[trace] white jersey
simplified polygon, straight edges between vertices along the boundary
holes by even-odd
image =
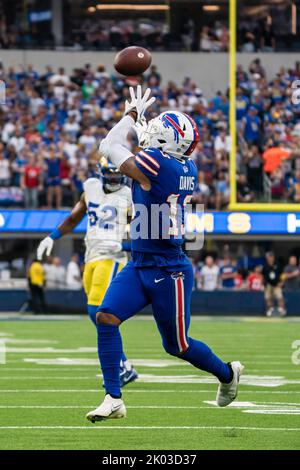
[[[219,268],[216,264],[210,267],[206,265],[204,266],[203,266],[200,273],[203,278],[203,290],[206,290],[211,291],[217,289],[218,285],[219,272]]]
[[[103,259],[119,259],[126,258],[125,254],[122,250],[122,241],[126,231],[128,210],[132,207],[131,189],[124,185],[120,190],[109,193],[104,192],[103,185],[100,179],[96,178],[90,178],[84,182],[85,203],[86,202],[88,218],[87,230],[85,238],[86,249],[85,258],[85,262],[88,262]]]

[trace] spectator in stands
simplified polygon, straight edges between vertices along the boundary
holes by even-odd
[[[66,286],[66,271],[65,267],[61,265],[61,261],[60,257],[54,257],[54,258],[50,260],[52,261],[50,265],[46,268],[46,285],[47,289],[64,289]]]
[[[257,195],[262,192],[263,186],[263,173],[262,156],[260,151],[257,145],[249,145],[249,147],[244,153],[245,164],[247,173],[247,184],[248,182],[250,192],[254,192]],[[243,188],[241,188],[241,197],[244,192]]]
[[[203,26],[200,35],[200,44],[199,46],[201,51],[204,52],[211,52],[213,47],[212,43],[212,39],[209,27],[207,26]]]
[[[156,86],[160,86],[161,82],[161,75],[158,71],[158,69],[156,65],[153,64],[150,66],[150,70],[146,77],[147,83],[154,83],[153,80],[154,78],[155,80],[155,84]]]
[[[52,70],[48,75],[49,84],[53,85],[62,84],[66,86],[70,84],[70,78],[66,73],[64,67],[59,67],[58,72],[56,73],[52,73]]]
[[[282,277],[284,282],[284,288],[290,290],[295,290],[299,289],[300,271],[297,259],[297,257],[293,255],[292,254],[289,258],[289,263],[285,266]]]
[[[252,272],[248,275],[247,282],[247,286],[249,290],[254,291],[260,291],[264,290],[264,285],[263,270],[263,266],[259,265],[257,265]]]
[[[53,266],[53,258],[52,256],[48,256],[43,264],[43,266],[45,274],[45,282],[46,288],[49,288],[49,283],[50,281],[50,285],[52,280],[54,280],[54,275],[52,274]]]
[[[235,279],[237,276],[237,269],[236,267],[232,262],[231,258],[228,256],[226,256],[223,261],[223,264],[220,269],[220,276],[221,284],[222,288],[229,289],[233,289],[235,286]]]
[[[70,261],[67,266],[66,277],[66,279],[67,289],[74,290],[80,290],[82,287],[81,275],[80,270],[79,263],[79,259],[77,254],[73,254],[71,257]]]
[[[3,125],[1,137],[1,141],[6,144],[8,143],[13,134],[15,130],[15,124],[9,120]],[[7,119],[10,119],[10,116],[7,116]]]
[[[283,296],[282,289],[281,277],[282,271],[277,261],[273,252],[266,252],[266,263],[263,269],[263,273],[265,288],[265,299],[267,307],[266,316],[271,317],[274,311],[274,300],[276,300],[278,304],[278,311],[281,316],[286,316],[285,304]]]
[[[241,49],[242,52],[252,53],[256,51],[256,47],[255,42],[256,39],[254,34],[252,33],[253,32],[247,31],[244,36],[244,37]]]
[[[260,129],[261,121],[257,114],[257,109],[253,106],[251,106],[246,114],[242,119],[241,131],[244,139],[249,144],[258,144],[260,136]]]
[[[217,161],[222,159],[222,157],[228,158],[229,152],[230,154],[231,144],[231,140],[230,136],[226,134],[226,129],[221,129],[217,136],[215,138],[214,142],[214,146],[215,154]]]
[[[59,257],[54,257],[53,260],[54,269],[56,282],[58,290],[59,289],[64,289],[66,284],[66,269],[61,263],[61,258]]]
[[[254,194],[251,190],[250,186],[249,185],[245,174],[241,174],[238,176],[237,187],[237,201],[240,202],[246,202],[244,203],[252,202],[254,199]]]
[[[242,119],[246,114],[249,104],[249,99],[247,95],[244,90],[240,87],[237,87],[236,94],[236,117],[237,121],[241,121]],[[239,80],[238,83],[240,83]]]
[[[239,290],[246,288],[245,275],[244,271],[242,268],[238,268],[236,274],[234,278],[234,289]]]
[[[287,193],[287,197],[288,199],[292,199],[293,202],[298,203],[300,202],[300,169],[296,170],[294,175],[292,175],[289,179],[289,187]]]
[[[284,196],[285,188],[284,174],[281,168],[277,168],[270,176],[271,190],[273,200],[282,200]]]
[[[274,52],[274,51],[276,47],[276,42],[274,33],[272,27],[269,23],[266,22],[263,27],[263,28],[260,39],[260,47],[263,53],[264,52]]]
[[[219,268],[215,262],[214,258],[211,256],[207,256],[205,259],[205,263],[198,274],[198,286],[200,286],[204,290],[212,291],[216,289],[217,289],[219,280]]]
[[[0,151],[0,186],[9,186],[11,178],[11,168],[9,160],[5,158],[4,153]]]
[[[54,196],[55,198],[55,205],[58,210],[61,206],[62,193],[61,182],[60,166],[61,162],[62,154],[57,152],[57,151],[53,145],[49,147],[49,152],[45,153],[46,174],[47,196],[47,206],[50,210],[52,207]]]
[[[28,273],[28,279],[30,295],[30,303],[32,310],[35,314],[46,313],[47,310],[45,302],[44,294],[45,276],[45,272],[43,266],[39,260],[34,259],[29,268]]]
[[[63,130],[65,134],[72,138],[76,139],[80,129],[80,126],[76,119],[76,115],[75,114],[72,114],[68,117],[67,121],[63,126]]]
[[[260,58],[256,58],[250,63],[249,67],[249,71],[252,75],[257,74],[261,77],[263,78],[267,75],[266,74],[264,67],[262,66]]]
[[[95,149],[96,147],[97,140],[95,136],[90,128],[85,128],[87,129],[84,129],[82,134],[78,140],[79,144],[80,145],[81,145],[85,153],[89,153]]]
[[[74,167],[72,176],[71,181],[71,185],[73,196],[74,204],[76,204],[84,190],[83,185],[84,182],[87,178],[87,171],[84,169],[78,169],[78,167]]]
[[[42,170],[40,166],[36,163],[36,159],[34,155],[31,155],[28,163],[24,168],[24,172],[21,177],[21,187],[24,191],[25,208],[30,209],[34,209],[38,208],[38,197],[39,193],[43,188]]]
[[[229,43],[229,31],[227,27],[219,22],[217,22],[215,26],[216,28],[215,33],[218,38],[220,42],[220,51],[224,51],[224,52],[228,51]]]
[[[204,172],[200,171],[199,170],[198,177],[198,184],[195,191],[194,192],[193,196],[192,203],[197,204],[204,204],[206,208],[207,207],[211,193],[210,187],[206,184],[205,180],[205,176]]]
[[[223,208],[228,205],[229,201],[230,190],[229,183],[229,177],[228,173],[224,171],[220,171],[217,180],[215,184],[216,194],[215,206],[217,210],[221,210]]]
[[[12,136],[8,141],[8,145],[12,146],[15,150],[17,152],[21,152],[24,147],[26,143],[26,141],[22,133],[22,129],[18,127],[16,127],[14,132]]]

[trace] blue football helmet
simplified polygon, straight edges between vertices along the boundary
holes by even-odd
[[[97,166],[98,166],[100,177],[104,188],[106,192],[115,192],[122,188],[121,187],[126,185],[126,176],[123,175],[116,166],[106,160],[106,159],[102,158],[100,162]]]

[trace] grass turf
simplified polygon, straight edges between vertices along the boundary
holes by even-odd
[[[168,355],[163,351],[153,319],[134,319],[121,326],[125,350],[129,358],[136,361],[141,380],[126,387],[124,393],[128,416],[123,420],[107,421],[93,425],[85,420],[85,413],[99,404],[103,397],[102,383],[96,362],[95,331],[87,318],[76,321],[0,321],[0,339],[5,340],[7,349],[6,364],[0,365],[0,449],[103,449],[107,450],[126,449],[178,449],[182,450],[203,449],[299,449],[300,441],[300,379],[300,366],[291,363],[292,343],[299,338],[299,322],[287,320],[204,318],[193,318],[190,335],[205,341],[226,361],[238,359],[246,365],[244,381],[240,388],[237,406],[220,409],[206,402],[215,400],[216,386],[208,375]]]

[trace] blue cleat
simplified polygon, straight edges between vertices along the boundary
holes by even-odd
[[[136,381],[134,380],[138,379],[138,375],[135,369],[133,368],[132,367],[129,371],[124,367],[120,369],[120,384],[121,388],[125,386],[131,382]]]

